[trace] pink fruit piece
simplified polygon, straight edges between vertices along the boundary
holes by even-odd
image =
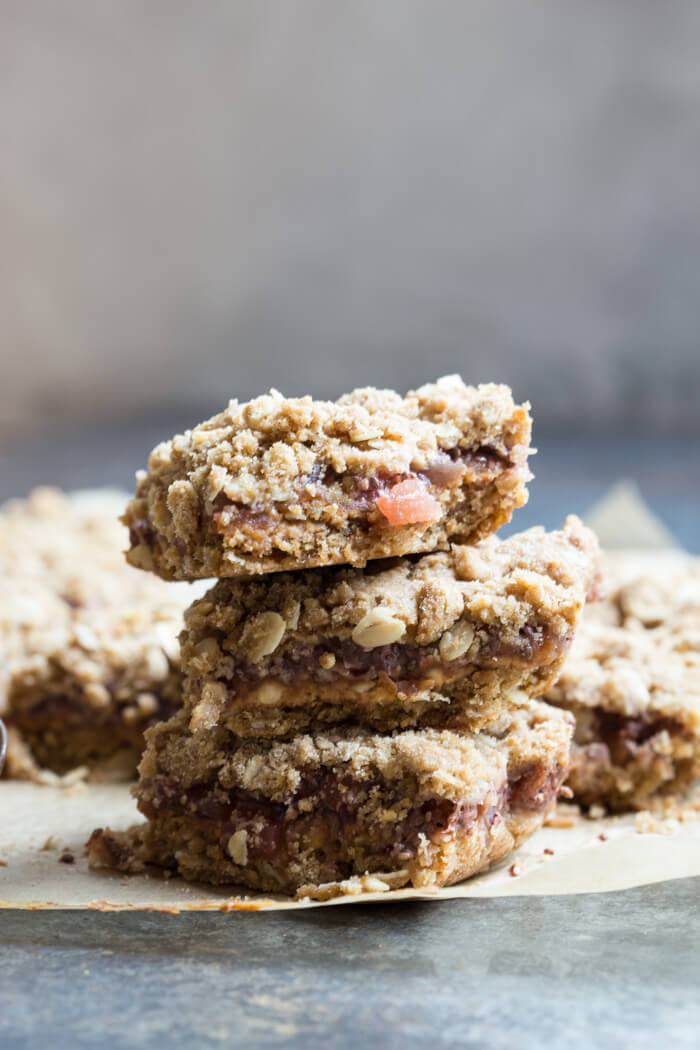
[[[442,513],[440,505],[420,480],[414,478],[399,482],[376,500],[377,508],[392,526],[429,523],[440,518]]]

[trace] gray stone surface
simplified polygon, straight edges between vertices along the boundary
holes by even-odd
[[[356,906],[287,914],[107,915],[88,913],[0,913],[0,1045],[6,1050],[43,1046],[60,1050],[87,1047],[119,1048],[292,1046],[309,1050],[346,1050],[357,1047],[537,1048],[621,1048],[696,1047],[700,1020],[698,997],[700,920],[697,879],[607,895]]]

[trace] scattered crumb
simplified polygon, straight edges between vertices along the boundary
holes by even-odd
[[[577,822],[577,818],[570,816],[559,816],[555,814],[545,820],[544,826],[550,828],[573,828]]]
[[[41,851],[46,851],[53,850],[58,848],[58,842],[54,835],[50,835],[46,840],[42,847],[41,846]]]
[[[73,864],[75,861],[75,857],[70,851],[66,850],[62,854],[59,859],[60,862],[66,864]]]
[[[600,833],[599,833],[597,837],[601,842],[605,842],[608,841],[608,835],[602,832]]]
[[[519,864],[513,862],[508,870],[511,877],[518,877],[521,872],[521,868]]]
[[[661,818],[648,810],[644,810],[636,814],[635,819],[635,824],[639,832],[643,834],[663,834],[668,835],[673,833],[678,830],[680,823],[678,819],[674,817]]]
[[[365,893],[377,893],[399,888],[406,883],[409,874],[404,868],[394,872],[360,876],[354,876],[345,880],[320,884],[315,886],[309,885],[300,887],[296,894],[295,899],[300,900],[329,900],[341,896],[355,896]]]
[[[260,910],[273,904],[273,900],[269,898],[265,898],[255,901],[245,898],[232,898],[219,905],[218,910],[225,914],[234,911],[241,911],[252,912]],[[197,910],[196,906],[193,910]]]
[[[668,796],[652,800],[649,809],[645,811],[660,819],[671,819],[681,822],[692,822],[700,819],[700,785],[688,795],[682,796]]]
[[[0,860],[0,867],[8,867],[8,862],[4,860]]]
[[[581,814],[579,807],[575,804],[559,802],[552,814],[544,820],[544,826],[554,828],[569,828],[574,826],[578,820]]]
[[[544,848],[543,852],[544,854],[549,856],[553,856],[555,852],[553,849],[549,848]]]

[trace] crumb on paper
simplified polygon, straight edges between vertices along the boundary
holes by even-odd
[[[343,896],[356,896],[367,893],[382,893],[399,888],[404,885],[408,878],[408,873],[404,868],[398,871],[387,873],[378,873],[373,875],[355,876],[345,880],[320,884],[315,886],[309,885],[300,887],[295,896],[295,900],[329,900]]]
[[[75,863],[75,857],[69,850],[65,850],[62,854],[59,859],[60,863],[71,865]]]
[[[54,850],[58,848],[58,841],[55,836],[49,835],[41,848],[41,851],[49,851]]]
[[[597,838],[602,842],[607,842],[608,840],[608,835],[603,832],[602,832],[598,834]]]
[[[0,867],[7,867],[9,866],[7,861],[3,860],[0,860]]]
[[[544,826],[550,828],[570,828],[575,826],[581,814],[579,807],[577,805],[568,803],[558,803],[553,813],[545,819]]]
[[[510,865],[508,870],[511,877],[518,877],[521,873],[521,868],[518,863],[514,863]]]
[[[77,767],[65,774],[60,778],[62,787],[68,790],[78,788],[83,791],[85,787],[85,781],[89,774],[89,768],[84,765]]]
[[[674,819],[681,822],[698,821],[700,812],[700,784],[687,796],[670,796],[657,800],[653,807],[653,813],[666,819]]]
[[[259,911],[276,903],[270,898],[264,898],[260,900],[253,900],[245,898],[232,898],[223,902],[218,906],[218,910],[224,913],[235,911]]]
[[[689,795],[681,796],[672,795],[652,800],[649,808],[640,812],[635,815],[635,823],[638,831],[642,833],[670,834],[677,830],[681,824],[695,822],[700,820],[700,785],[696,785]]]
[[[643,834],[656,834],[669,835],[678,830],[680,823],[675,817],[670,817],[660,818],[648,810],[639,812],[635,817],[635,824],[639,832]]]
[[[635,824],[639,832],[644,834],[649,833],[655,833],[657,823],[656,819],[650,811],[646,810],[640,812],[635,815]]]
[[[548,856],[553,856],[555,853],[554,849],[548,848],[544,848],[543,853]]]

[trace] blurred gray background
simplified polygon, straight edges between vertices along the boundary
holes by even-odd
[[[531,402],[541,428],[698,432],[700,426],[700,5],[696,0],[616,4],[608,0],[469,0],[465,2],[192,0],[0,0],[0,441],[66,421],[176,418],[184,423],[273,385],[289,393],[333,394],[368,383],[407,388],[446,371],[460,371],[468,381],[503,380]]]

